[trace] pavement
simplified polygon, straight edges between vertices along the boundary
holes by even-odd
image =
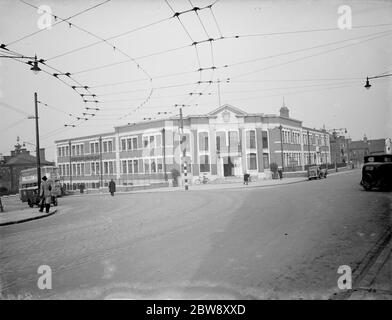
[[[330,299],[337,292],[338,268],[342,265],[350,265],[353,271],[353,290],[344,296],[340,294],[337,298],[352,299],[389,299],[391,290],[390,255],[385,249],[390,247],[390,237],[392,193],[382,192],[365,192],[359,185],[361,171],[354,170],[345,174],[330,175],[327,179],[281,185],[272,185],[260,188],[240,185],[227,189],[208,189],[209,185],[200,185],[198,192],[118,193],[113,197],[104,193],[97,197],[66,197],[59,199],[59,212],[48,219],[39,219],[33,222],[5,226],[1,228],[0,273],[0,297],[7,299],[23,298],[42,299],[319,299]],[[40,290],[36,284],[40,276],[36,270],[42,265],[50,266],[52,271],[52,290]]]
[[[21,223],[30,221],[47,217],[52,215],[56,213],[57,211],[58,210],[51,207],[49,213],[43,212],[39,212],[38,208],[27,208],[18,210],[1,212],[0,215],[0,226],[5,226],[7,225]]]

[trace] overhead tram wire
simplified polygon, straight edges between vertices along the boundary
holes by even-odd
[[[262,60],[274,58],[287,55],[303,52],[312,50],[329,46],[336,44],[343,43],[350,41],[366,38],[370,37],[371,36],[380,34],[387,33],[392,30],[386,30],[388,31],[379,32],[361,36],[335,41],[319,45],[293,50],[281,53],[271,55],[253,59],[232,63],[228,66],[231,67],[244,64],[251,63]]]
[[[66,22],[69,20],[78,16],[94,9],[107,3],[111,1],[112,0],[106,0],[102,2],[90,7],[72,15],[65,19],[60,21],[58,21],[52,24],[51,27],[53,27],[61,23]],[[46,31],[46,29],[39,29],[39,30],[24,36],[8,43],[4,46],[10,46],[28,38],[40,33],[44,31]],[[20,0],[19,1],[29,6],[31,6],[30,4],[24,1]],[[55,20],[57,20],[57,16],[55,16]]]
[[[197,48],[198,44],[209,41],[211,42],[211,39],[201,19],[196,12],[201,9],[198,7],[193,6],[192,2],[190,0],[189,2],[192,8],[186,11],[191,12],[193,11],[196,15],[197,14],[199,20],[203,28],[203,29],[207,36],[207,40],[203,41],[197,41],[199,42],[194,41],[188,30],[186,28],[179,17],[179,15],[173,8],[168,1],[169,0],[165,0],[166,3],[177,18],[181,25],[184,30],[192,42],[192,46],[195,46],[195,50],[198,63],[199,67],[198,71],[199,73],[199,81],[197,84],[196,88],[199,86],[202,80],[202,73],[203,69],[201,65],[199,54]],[[217,1],[216,2],[212,4],[209,6],[203,7],[206,8],[211,8]],[[215,67],[213,66],[211,70],[212,70],[212,79],[210,80],[213,80],[213,72]],[[189,98],[188,96],[180,105],[185,103]],[[192,90],[195,91],[196,89]],[[191,92],[190,95],[192,94]]]
[[[315,46],[294,50],[278,54],[268,56],[239,62],[228,65],[230,67],[238,65],[250,63],[258,61],[277,57],[306,51],[324,47],[339,43],[342,43],[370,36],[371,35],[364,35],[366,36],[361,36],[348,39],[341,40]],[[75,72],[73,74],[85,73],[86,72],[93,71],[114,66],[129,62],[131,62],[128,60],[122,61],[110,64],[107,64]],[[210,41],[212,59],[213,59],[212,42],[220,39],[214,39]],[[195,45],[198,62],[199,67],[200,65],[200,60],[198,52]],[[138,59],[152,55],[147,55],[145,56],[138,57],[134,59]],[[180,47],[183,48],[188,47],[193,45],[188,45]],[[207,42],[208,40],[203,41],[197,43]],[[166,49],[165,52],[169,52]],[[153,77],[156,78],[158,77]]]
[[[54,77],[58,80],[67,86],[75,90],[72,86],[65,81],[63,80],[59,77]],[[53,76],[53,74],[44,69],[41,69],[41,71],[51,76]],[[74,116],[79,119],[75,120],[78,121],[83,119],[85,120],[86,121],[90,119],[84,119],[84,118],[86,117],[80,116],[81,117]],[[66,124],[64,125],[65,127],[70,126],[74,127],[78,126],[74,124],[75,122],[71,123],[73,124]],[[22,61],[18,59],[13,59],[16,61],[20,62],[24,64],[29,64],[24,61]],[[78,95],[82,98],[85,103],[86,101],[80,93],[76,91]],[[73,79],[72,80],[76,82],[75,83],[79,84],[80,83]],[[52,68],[53,69],[57,70],[58,69]],[[84,90],[88,90],[88,86],[87,89]],[[68,78],[70,78],[69,75]]]
[[[60,57],[86,49],[99,44],[105,41],[108,41],[122,37],[130,34],[147,28],[167,21],[172,19],[176,16],[175,15],[168,17],[167,17],[148,24],[144,25],[140,27],[134,28],[130,30],[114,35],[105,39],[100,39],[100,41],[95,42],[63,53],[57,55],[49,58],[48,61],[59,58]],[[182,12],[177,12],[177,13],[173,10],[172,10],[174,14],[177,14],[177,16],[193,11],[191,10],[186,10]],[[216,0],[214,3],[208,6],[202,7],[199,9],[202,10],[209,8],[218,2]],[[178,50],[182,48],[176,48],[178,49],[174,49],[174,50]]]
[[[261,71],[262,71],[274,68],[293,63],[300,61],[317,56],[323,55],[332,52],[356,45],[383,37],[392,35],[392,31],[388,29],[388,31],[381,32],[378,36],[363,40],[355,43],[342,46],[336,48],[330,49],[317,53],[305,56],[291,60],[281,63],[269,66],[259,69],[244,73],[240,74],[230,77],[230,80],[246,76],[257,73]]]
[[[136,60],[126,53],[106,40],[96,34],[89,31],[84,28],[77,26],[79,25],[72,24],[75,28],[88,34],[96,38],[105,43],[125,56],[134,63],[137,67],[139,69],[150,79],[150,82],[152,82],[152,78],[151,77],[148,73]],[[153,89],[151,89],[150,93],[147,97],[142,103],[143,106],[150,98],[153,92]],[[28,4],[34,8],[38,9],[39,8],[35,6],[30,4]],[[60,17],[56,16],[58,18],[62,20],[65,20]],[[54,16],[53,14],[50,15]]]

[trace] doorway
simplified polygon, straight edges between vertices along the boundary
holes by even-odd
[[[224,165],[223,163],[224,171],[224,175],[225,177],[229,176],[233,176],[234,174],[234,163],[232,161],[231,157],[224,157]]]

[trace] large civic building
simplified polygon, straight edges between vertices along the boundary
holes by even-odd
[[[330,163],[330,145],[328,133],[324,130],[319,130],[303,127],[301,121],[289,117],[289,110],[283,103],[278,116],[259,113],[248,113],[233,106],[226,104],[207,114],[184,116],[182,123],[178,117],[147,121],[117,127],[111,132],[56,141],[57,156],[56,163],[60,170],[60,174],[66,187],[75,189],[82,184],[87,188],[97,188],[107,185],[112,178],[120,186],[157,183],[167,181],[171,182],[173,177],[181,173],[183,160],[187,163],[188,178],[190,183],[204,174],[212,179],[243,175],[247,171],[251,176],[263,179],[271,178],[270,163],[276,163],[284,172],[293,171],[304,171],[307,164],[321,164]],[[186,140],[181,143],[181,136],[185,136]]]

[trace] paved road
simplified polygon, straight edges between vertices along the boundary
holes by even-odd
[[[197,191],[145,194],[118,194],[113,198],[108,195],[87,195],[83,197],[68,197],[60,200],[59,213],[49,218],[0,228],[1,236],[0,262],[1,266],[1,284],[3,297],[20,297],[74,299],[85,298],[149,298],[153,299],[176,298],[258,298],[309,298],[326,299],[337,290],[337,270],[340,265],[350,265],[354,270],[391,223],[392,193],[362,191],[359,185],[360,172],[356,171],[332,176],[325,180],[305,182],[289,185],[263,188]],[[36,271],[40,265],[50,265],[52,273],[52,290],[41,290],[36,286],[39,275]]]

